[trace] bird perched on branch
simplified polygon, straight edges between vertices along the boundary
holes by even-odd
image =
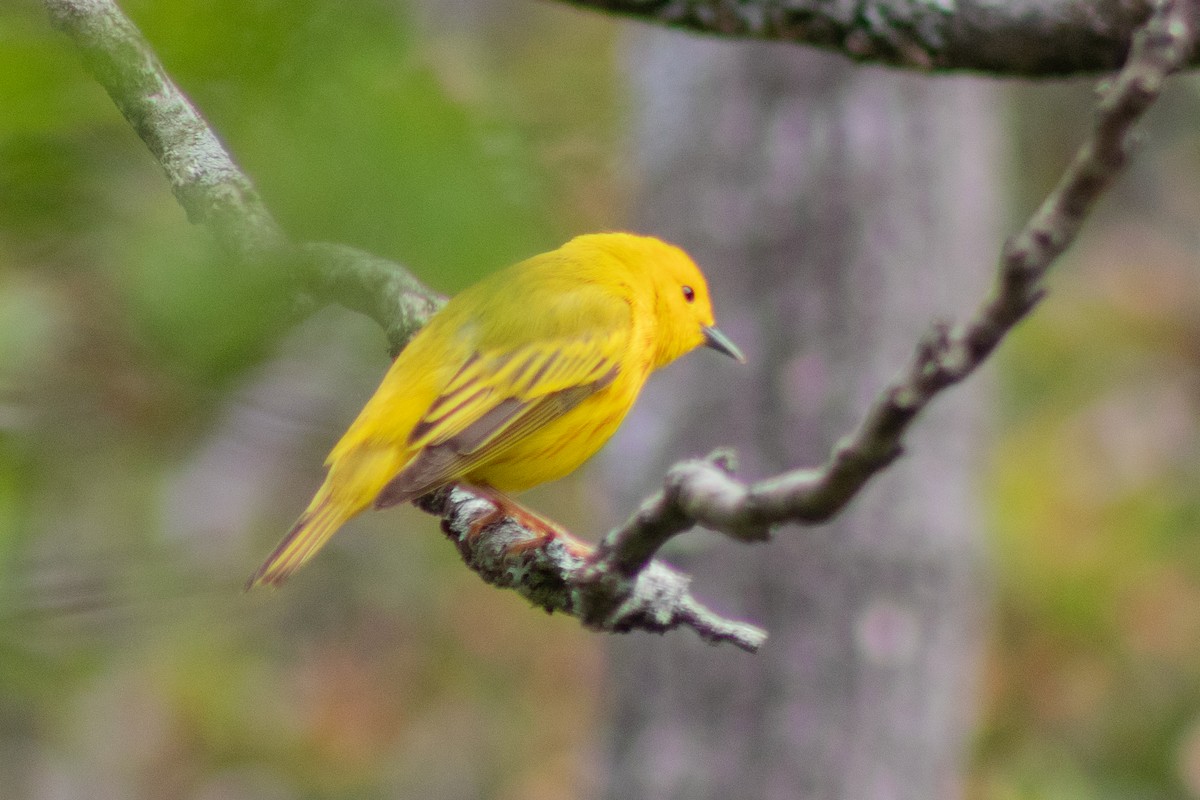
[[[619,232],[578,236],[561,247],[499,271],[453,298],[423,327],[397,357],[374,394],[327,458],[327,477],[298,521],[247,584],[279,584],[309,560],[347,520],[372,506],[379,509],[415,499],[448,484],[459,483],[481,489],[500,503],[509,502],[500,493],[520,491],[568,475],[598,450],[618,428],[651,372],[703,344],[744,362],[739,349],[716,328],[705,278],[687,253],[658,239]]]

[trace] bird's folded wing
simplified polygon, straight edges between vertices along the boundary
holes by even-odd
[[[379,508],[410,500],[470,471],[511,447],[529,433],[558,418],[616,379],[620,368],[619,360],[627,344],[623,330],[602,336],[594,334],[567,341],[529,344],[507,354],[474,352],[440,394],[409,435],[408,446],[417,453],[413,460],[387,485],[374,502]]]

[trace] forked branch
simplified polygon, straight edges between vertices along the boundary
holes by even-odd
[[[544,609],[574,614],[592,629],[614,632],[691,627],[710,643],[728,642],[752,652],[766,639],[763,630],[710,613],[690,595],[687,576],[653,559],[669,538],[700,524],[744,541],[764,541],[774,525],[789,522],[816,524],[832,518],[877,474],[900,455],[907,428],[938,393],[969,376],[1043,296],[1042,279],[1055,260],[1072,242],[1085,218],[1128,160],[1132,127],[1158,97],[1166,77],[1190,62],[1196,25],[1188,0],[1162,0],[1138,30],[1124,67],[1103,93],[1093,129],[1056,186],[1022,230],[1005,243],[993,290],[968,319],[958,324],[936,323],[918,345],[909,364],[878,396],[859,425],[835,446],[826,464],[747,484],[733,477],[732,457],[725,453],[678,464],[668,472],[662,489],[644,502],[634,515],[594,548],[566,535],[546,537],[505,518],[476,531],[475,522],[493,517],[488,500],[461,488],[444,489],[419,501],[420,507],[439,516],[466,563],[491,583],[514,589]],[[297,268],[298,287],[324,302],[337,302],[371,316],[384,328],[395,352],[436,309],[441,300],[398,265],[342,245],[288,243],[255,191],[208,126],[167,75],[140,33],[111,0],[44,0],[55,24],[76,42],[88,66],[164,168],[176,196],[192,221],[206,225],[230,252],[251,265],[259,259],[286,259]]]
[[[608,534],[593,551],[578,554],[558,578],[564,607],[598,630],[624,630],[632,625],[624,616],[624,601],[640,596],[643,578],[659,548],[672,537],[699,525],[744,541],[765,540],[772,526],[784,523],[819,524],[843,509],[872,478],[901,455],[904,436],[912,422],[940,392],[970,376],[1044,296],[1043,279],[1050,267],[1074,240],[1085,218],[1128,161],[1133,126],[1159,96],[1165,79],[1188,62],[1196,35],[1191,6],[1186,0],[1162,2],[1136,35],[1127,63],[1102,94],[1093,128],[1059,181],[1026,224],[1003,248],[993,289],[968,319],[956,325],[938,321],[918,344],[908,365],[877,397],[858,426],[834,447],[826,463],[816,468],[795,470],[747,485],[732,476],[730,455],[721,451],[705,459],[681,462],[668,471],[661,490],[646,500],[625,524]],[[710,641],[731,641],[748,650],[756,649],[755,640],[713,636],[705,627],[686,621]],[[459,505],[448,502],[442,508],[450,532],[462,530]],[[659,608],[660,619],[674,619],[672,607]],[[522,550],[523,565],[536,564],[529,550]],[[471,564],[476,554],[464,553]]]

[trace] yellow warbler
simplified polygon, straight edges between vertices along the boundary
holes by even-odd
[[[705,279],[687,253],[658,239],[624,233],[580,235],[559,248],[500,271],[456,296],[421,329],[394,361],[377,390],[327,458],[328,476],[303,514],[248,584],[278,584],[311,558],[344,522],[371,506],[380,508],[415,499],[452,482],[503,492],[519,491],[567,475],[595,453],[620,425],[651,371],[704,344],[744,362],[741,352],[716,328]]]

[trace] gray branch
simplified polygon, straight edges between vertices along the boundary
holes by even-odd
[[[767,636],[761,628],[720,617],[693,598],[689,590],[690,577],[658,561],[646,563],[637,574],[617,580],[578,580],[589,571],[591,547],[565,534],[546,539],[507,517],[496,519],[492,501],[460,486],[439,490],[417,501],[417,507],[442,518],[443,531],[457,545],[464,562],[488,583],[513,590],[549,613],[559,612],[577,616],[586,627],[597,631],[620,633],[639,630],[661,633],[687,626],[712,644],[729,643],[749,652],[756,652]]]
[[[563,0],[575,5],[613,13],[656,24],[708,34],[808,44],[841,53],[855,60],[926,71],[977,71],[992,75],[1047,77],[1115,71],[1125,62],[1133,36],[1154,5],[1150,0],[942,0]]]
[[[1042,279],[1055,260],[1072,243],[1085,218],[1127,162],[1133,126],[1158,97],[1166,77],[1187,63],[1195,37],[1195,23],[1187,0],[1167,0],[1137,34],[1129,60],[1099,102],[1094,127],[1058,183],[1020,232],[1007,241],[998,265],[995,287],[970,318],[959,324],[937,323],[918,344],[909,365],[880,393],[858,426],[835,446],[827,462],[818,468],[799,469],[747,485],[732,476],[733,458],[727,451],[675,465],[666,475],[662,490],[647,499],[625,524],[608,534],[595,549],[563,537],[540,540],[508,518],[468,535],[486,500],[456,488],[452,501],[433,502],[424,507],[443,516],[445,529],[458,543],[466,562],[499,585],[523,584],[531,574],[538,578],[519,590],[540,607],[576,614],[592,629],[621,630],[631,623],[621,614],[626,603],[641,604],[660,571],[653,555],[672,537],[699,525],[748,543],[767,539],[772,526],[783,523],[819,524],[839,513],[877,473],[901,455],[903,436],[920,413],[942,391],[971,375],[1009,332],[1043,297]],[[658,596],[650,617],[673,624],[644,627],[656,630],[683,625],[694,628],[709,641],[732,641],[753,652],[763,633],[705,612],[699,623],[691,612],[697,605],[686,592],[686,578],[678,576],[679,593]],[[752,640],[712,635],[709,624],[720,630],[742,629],[755,632]],[[519,573],[504,572],[517,558]]]
[[[536,533],[505,517],[495,521],[490,502],[459,486],[440,490],[417,503],[440,518],[466,563],[490,583],[514,589],[543,609],[573,614],[591,629],[614,632],[690,627],[708,641],[755,651],[766,638],[763,630],[713,614],[690,595],[687,576],[653,559],[662,544],[698,524],[743,541],[764,541],[774,525],[785,522],[820,523],[838,513],[870,479],[899,456],[907,427],[939,392],[969,376],[1042,297],[1041,280],[1055,259],[1070,245],[1085,217],[1127,161],[1131,128],[1159,94],[1164,78],[1190,62],[1195,32],[1191,2],[1165,0],[1134,37],[1128,61],[1101,100],[1094,129],[1061,180],[1023,230],[1006,243],[993,292],[965,323],[934,325],[901,375],[883,390],[857,428],[836,445],[826,464],[747,484],[733,478],[733,459],[727,452],[678,464],[668,472],[662,488],[594,549],[568,535]],[[339,244],[290,244],[246,177],[189,101],[171,81],[144,38],[111,0],[45,0],[55,25],[76,41],[86,64],[164,168],[176,197],[193,222],[205,225],[228,251],[247,262],[282,258],[296,268],[298,289],[369,315],[382,326],[396,351],[442,302],[397,264]],[[1051,2],[1040,33],[1015,24],[1026,3],[879,1],[875,3],[800,2],[755,4],[730,0],[661,3],[626,0],[587,0],[587,4],[649,16],[694,29],[778,38],[787,29],[793,39],[817,43],[850,42],[857,56],[931,68],[977,68],[1029,74],[1104,68],[1119,63],[1130,33],[1147,8],[1134,2]],[[962,34],[985,9],[995,17],[991,31],[1026,32],[1023,62],[993,60],[987,45]],[[867,31],[858,38],[821,16],[843,18],[848,4],[856,10],[847,19]],[[950,29],[932,24],[947,8],[959,19]],[[1054,55],[1043,45],[1057,35],[1056,48],[1074,55]],[[1009,45],[999,40],[993,49],[1009,53]],[[975,47],[974,62],[961,54]]]
[[[331,301],[374,319],[385,330],[391,354],[395,357],[413,334],[444,304],[444,299],[420,283],[410,272],[393,262],[350,246],[330,243],[307,243],[297,248],[299,263],[308,278],[308,292],[319,301]]]
[[[205,226],[229,254],[248,266],[272,260],[294,266],[298,287],[322,302],[335,302],[370,316],[385,330],[394,353],[440,305],[442,298],[427,289],[399,265],[344,245],[292,245],[260,198],[250,179],[234,162],[212,129],[170,78],[147,41],[113,0],[44,0],[53,24],[75,42],[87,67],[162,166],[174,194],[191,222]]]
[[[1124,166],[1129,157],[1133,126],[1159,96],[1166,77],[1187,63],[1196,37],[1195,20],[1189,0],[1166,0],[1136,36],[1129,61],[1102,96],[1092,130],[1060,180],[1022,230],[1006,243],[998,266],[995,287],[970,318],[956,326],[938,322],[919,344],[907,368],[879,395],[857,428],[835,446],[828,461],[819,468],[796,470],[748,485],[732,477],[728,453],[678,464],[667,473],[662,490],[644,502],[638,512],[601,542],[575,583],[633,578],[669,538],[698,524],[743,541],[763,540],[772,525],[787,522],[814,524],[826,521],[847,505],[871,478],[902,454],[902,438],[912,422],[940,392],[972,374],[1016,324],[1034,308],[1046,292],[1040,283],[1056,259],[1073,241],[1087,215]]]
[[[175,86],[154,53],[132,22],[109,0],[45,0],[54,25],[74,40],[90,73],[97,79],[164,169],[171,188],[191,222],[207,226],[221,245],[243,259],[261,258],[282,248],[283,234],[248,179],[231,158],[214,133],[187,98]]]

